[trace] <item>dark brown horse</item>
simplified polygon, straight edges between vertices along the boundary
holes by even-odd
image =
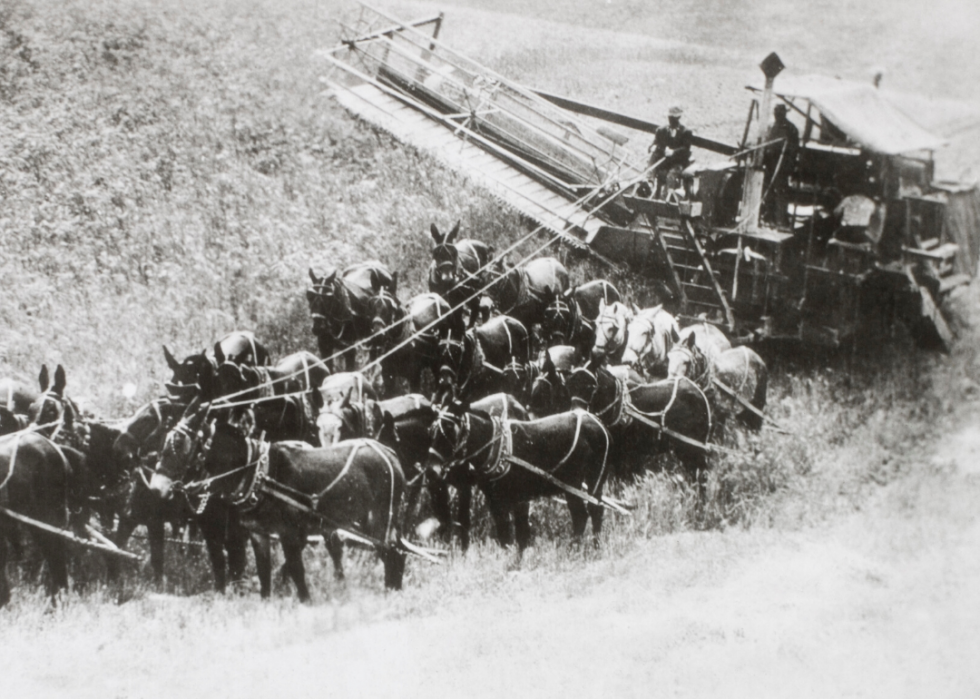
[[[496,316],[485,323],[468,331],[462,337],[451,334],[439,340],[440,355],[435,403],[445,404],[457,400],[472,401],[502,390],[503,368],[513,360],[527,364],[530,356],[530,339],[528,331],[522,323],[508,316]]]
[[[215,372],[219,363],[214,357],[219,351],[225,361],[252,366],[265,366],[269,364],[269,354],[265,347],[255,339],[254,333],[247,331],[233,331],[221,339],[212,347],[199,353],[190,355],[178,362],[164,344],[163,349],[168,366],[173,373],[166,385],[169,393],[178,399],[188,402],[197,396],[206,401],[215,397]]]
[[[621,478],[635,477],[652,466],[651,456],[670,451],[677,456],[690,482],[697,485],[700,498],[704,499],[705,476],[708,468],[707,451],[706,445],[712,429],[711,409],[705,393],[688,379],[680,377],[647,384],[633,384],[624,372],[614,372],[594,360],[586,367],[577,369],[565,380],[572,407],[584,407],[601,419],[613,436],[615,447],[612,462],[615,475]],[[561,410],[564,406],[559,404],[554,407]]]
[[[368,306],[369,299],[385,290],[394,297],[396,291],[396,277],[383,263],[376,261],[369,261],[350,266],[341,273],[334,269],[319,273],[312,268],[308,271],[313,285],[306,292],[313,323],[312,333],[316,336],[320,355],[323,359],[333,357],[332,365],[335,370],[353,371],[356,364],[355,344],[371,336],[371,316]]]
[[[254,427],[257,433],[265,432],[270,440],[300,439],[312,443],[316,443],[316,432],[313,393],[330,374],[323,361],[309,352],[302,351],[286,356],[272,367],[255,367],[239,365],[224,360],[216,371],[217,395],[216,409],[226,402],[238,406],[239,410],[232,410],[232,415],[240,415],[244,404],[248,405],[253,414]],[[216,355],[219,363],[223,357]]]
[[[351,401],[349,393],[344,399],[325,405],[319,419],[321,445],[335,444],[343,440],[362,438],[376,438],[397,453],[409,480],[406,495],[406,525],[411,523],[423,484],[428,488],[432,511],[439,523],[442,534],[448,539],[454,529],[447,485],[454,487],[458,493],[458,522],[461,547],[465,551],[469,546],[471,483],[463,474],[455,474],[456,478],[450,481],[425,478],[422,467],[428,455],[430,440],[429,430],[437,414],[431,402],[421,395],[408,395],[382,401],[367,399]],[[526,409],[511,396],[499,392],[475,402],[470,407],[504,419],[526,420]],[[383,429],[389,420],[392,430]]]
[[[510,268],[492,288],[490,292],[496,307],[500,312],[516,319],[529,329],[534,325],[543,321],[544,311],[552,294],[562,294],[569,289],[569,276],[566,268],[555,257],[544,257],[531,260],[521,267]]]
[[[112,447],[121,432],[117,426],[83,418],[76,404],[64,393],[67,382],[64,367],[58,364],[52,383],[46,364],[41,370],[39,377],[41,392],[28,410],[29,428],[47,437],[57,444],[78,450],[85,456],[88,472],[95,479],[93,496],[97,501],[96,509],[105,525],[111,529],[113,519],[124,501],[129,475],[126,466],[117,459]]]
[[[564,494],[571,514],[573,534],[576,539],[581,538],[590,517],[595,538],[601,533],[602,507],[585,501],[555,485],[552,481],[517,464],[509,457],[515,457],[548,473],[553,478],[575,488],[585,488],[592,497],[600,499],[607,472],[607,457],[611,446],[608,432],[597,418],[584,411],[572,411],[528,422],[496,419],[486,413],[468,411],[458,403],[440,412],[431,429],[432,443],[426,468],[440,478],[461,470],[472,474],[486,498],[500,544],[506,547],[516,540],[520,552],[530,544],[531,533],[528,521],[520,516],[514,518],[515,531],[512,538],[510,527],[511,515],[523,505],[537,498]]]
[[[436,293],[423,293],[409,300],[407,313],[383,294],[379,294],[372,302],[372,334],[375,345],[372,349],[372,358],[379,357],[385,395],[390,397],[396,394],[396,378],[404,378],[409,382],[409,391],[416,393],[420,392],[425,369],[435,372],[439,357],[439,338],[454,332],[458,337],[465,331],[458,315],[451,314],[449,303]]]
[[[428,290],[444,298],[454,310],[453,315],[461,325],[464,321],[463,314],[464,305],[469,311],[469,325],[474,326],[479,321],[480,293],[489,279],[488,267],[493,256],[493,248],[480,241],[469,239],[455,240],[460,228],[458,220],[452,230],[444,236],[433,223],[429,229],[434,242],[428,276]]]
[[[70,526],[79,534],[88,517],[87,503],[92,494],[92,480],[88,475],[84,456],[76,450],[59,447],[47,438],[33,432],[20,432],[0,438],[0,504],[14,512],[59,529],[66,529]],[[47,589],[53,600],[59,591],[68,587],[67,561],[68,557],[67,542],[58,536],[34,527],[28,527],[47,565],[48,572]],[[16,521],[0,514],[0,608],[10,602],[11,590],[6,575],[9,542],[16,539],[19,525]]]
[[[541,326],[541,333],[546,345],[570,345],[576,347],[583,356],[588,356],[595,343],[596,336],[594,323],[585,316],[571,290],[561,293],[548,289],[548,296]]]
[[[393,451],[373,440],[354,440],[323,448],[308,447],[295,442],[269,443],[250,439],[229,423],[214,423],[208,428],[203,410],[194,415],[186,417],[168,436],[164,453],[150,486],[163,495],[184,478],[203,478],[196,484],[185,484],[185,489],[201,488],[230,504],[250,530],[264,536],[278,533],[286,560],[285,566],[302,601],[310,600],[302,557],[309,532],[322,532],[338,572],[342,576],[340,534],[373,545],[384,563],[387,588],[401,589],[405,554],[398,548],[399,534],[397,519],[405,483],[399,461]],[[188,474],[192,461],[202,472]]]
[[[116,459],[130,474],[130,485],[124,506],[120,510],[113,539],[118,547],[125,548],[135,529],[145,525],[150,554],[150,563],[154,581],[158,586],[163,583],[165,526],[168,522],[174,535],[189,522],[193,513],[184,498],[161,500],[149,491],[149,482],[167,434],[181,416],[187,405],[166,397],[152,401],[138,410],[134,415],[119,426],[120,433],[112,447]],[[109,559],[110,578],[118,577],[118,565],[115,559]]]
[[[609,305],[618,301],[622,301],[622,296],[616,287],[606,280],[600,279],[575,286],[572,293],[574,300],[578,303],[581,314],[587,320],[594,321],[599,315],[600,302]]]

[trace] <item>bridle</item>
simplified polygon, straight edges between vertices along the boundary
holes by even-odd
[[[596,334],[594,349],[604,356],[611,354],[626,346],[629,338],[628,324],[625,322],[625,318],[615,313],[603,313],[595,321]],[[609,326],[615,330],[611,338],[608,330]],[[619,337],[621,331],[623,337]],[[611,345],[615,341],[615,346]]]
[[[686,357],[686,369],[682,372],[678,371],[672,372],[668,371],[668,376],[684,376],[700,387],[707,384],[710,374],[711,367],[706,355],[696,345],[692,348],[679,344],[673,347],[668,354],[668,361],[671,354],[679,354]],[[688,375],[692,369],[698,372],[694,375]]]

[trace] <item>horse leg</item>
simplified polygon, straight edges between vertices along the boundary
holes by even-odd
[[[343,566],[343,559],[344,545],[342,540],[336,532],[332,532],[324,538],[325,546],[333,563],[334,569],[334,577],[336,581],[341,582],[345,581],[345,574]]]
[[[346,368],[345,371],[352,372],[357,370],[356,354],[356,350],[353,346],[344,351],[343,356]]]
[[[0,609],[8,604],[11,598],[11,594],[9,582],[6,573],[8,553],[8,530],[4,527],[0,527]]]
[[[44,532],[36,532],[34,538],[48,566],[49,575],[47,589],[52,605],[55,606],[57,593],[68,588],[68,578],[67,561],[68,553],[64,540]]]
[[[124,514],[120,516],[113,538],[113,541],[118,548],[125,549],[129,539],[137,525],[134,519]],[[107,577],[110,582],[114,582],[118,580],[120,569],[119,559],[115,557],[109,557],[107,560]]]
[[[206,510],[199,522],[200,529],[206,546],[213,572],[216,592],[224,594],[226,586],[226,563],[224,545],[224,517],[217,516],[212,512]]]
[[[297,590],[298,597],[301,602],[307,603],[311,600],[305,577],[305,569],[302,557],[302,552],[306,542],[306,536],[301,534],[291,533],[282,536],[280,541],[285,557],[285,566]]]
[[[271,549],[270,540],[267,535],[256,533],[251,533],[250,537],[255,558],[257,572],[260,584],[260,595],[263,600],[269,598],[271,591]]]
[[[517,505],[514,509],[514,526],[516,542],[521,553],[530,545],[532,536],[529,517],[530,511],[530,502],[524,502]]]
[[[433,478],[429,478],[427,484],[430,502],[433,512],[440,525],[440,534],[445,541],[451,542],[452,532],[452,516],[448,486],[440,480]]]
[[[599,505],[590,504],[587,505],[587,512],[592,522],[593,544],[595,548],[599,548],[599,541],[601,533],[604,514],[604,508]],[[598,490],[595,497],[599,497],[600,494]]]
[[[153,516],[146,524],[147,534],[150,551],[150,560],[154,584],[158,587],[162,586],[164,577],[164,566],[165,526],[162,517]]]
[[[498,541],[502,547],[506,547],[510,546],[514,543],[510,519],[511,507],[503,504],[499,499],[488,498],[488,508],[495,525],[495,529]]]
[[[573,537],[576,543],[580,542],[584,533],[589,517],[585,502],[577,496],[570,494],[566,494],[565,498],[571,516]]]
[[[462,484],[457,489],[458,500],[457,507],[457,517],[459,524],[459,533],[461,550],[465,553],[468,549],[470,542],[471,514],[472,487],[468,484]]]
[[[405,562],[406,558],[405,553],[397,549],[394,545],[388,544],[383,547],[379,552],[384,566],[385,574],[385,585],[386,589],[401,590],[405,566]]]
[[[228,570],[228,583],[239,583],[244,579],[247,562],[247,555],[246,551],[249,534],[242,525],[229,514],[229,520],[226,534],[225,547],[227,552]]]

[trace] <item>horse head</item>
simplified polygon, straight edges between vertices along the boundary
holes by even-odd
[[[663,369],[666,363],[668,353],[679,337],[677,323],[673,316],[659,306],[635,312],[627,327],[628,340],[622,358],[623,363],[634,368],[643,368],[652,373]]]
[[[332,400],[324,404],[317,417],[316,423],[321,447],[333,445],[345,439],[352,438],[358,434],[357,427],[354,423],[358,416],[352,403],[353,386],[351,386],[340,401]]]
[[[602,368],[601,358],[593,358],[586,366],[576,368],[571,372],[566,381],[569,397],[570,406],[574,408],[587,409],[594,403],[599,384],[598,373]]]
[[[569,410],[569,395],[565,380],[557,365],[553,360],[551,352],[545,351],[539,373],[533,380],[527,404],[529,414],[535,418],[541,417]]]
[[[466,333],[459,335],[449,332],[439,340],[439,358],[437,374],[437,388],[433,402],[439,404],[446,405],[458,399],[461,386],[466,383],[472,361],[474,341],[470,335]]]
[[[461,222],[457,221],[452,230],[446,235],[441,234],[434,222],[430,227],[430,232],[435,244],[431,251],[432,257],[429,280],[431,291],[447,292],[453,289],[459,283],[461,276],[460,271],[459,250],[453,243],[459,232]]]
[[[501,387],[503,393],[516,397],[520,403],[525,404],[529,398],[532,385],[534,380],[538,374],[539,368],[533,363],[526,364],[520,361],[516,357],[512,357],[510,361],[502,368]]]
[[[333,268],[327,272],[318,274],[310,267],[309,275],[314,284],[305,291],[313,323],[312,333],[317,336],[328,335],[339,339],[346,325],[352,319],[350,301],[344,288],[337,269]]]
[[[397,340],[400,323],[405,319],[405,312],[396,296],[382,288],[377,295],[370,297],[367,301],[368,314],[371,321],[371,337],[369,345],[371,350],[378,353],[383,352]]]
[[[571,290],[564,292],[555,289],[549,285],[545,287],[544,297],[545,307],[542,320],[542,331],[546,343],[550,345],[565,344],[571,336],[575,325],[577,313],[577,305],[571,294]]]
[[[599,313],[595,321],[595,343],[592,350],[593,357],[608,358],[615,355],[627,345],[628,335],[628,325],[631,315],[627,307],[621,301],[606,305],[602,299],[599,305]]]
[[[156,467],[149,483],[149,490],[163,500],[173,497],[174,484],[181,483],[190,475],[194,461],[201,451],[206,452],[208,446],[206,441],[210,436],[210,425],[207,420],[209,409],[200,409],[200,398],[195,398],[187,407],[178,423],[166,434]]]
[[[696,333],[693,332],[673,346],[667,354],[667,376],[671,378],[684,376],[692,379],[695,383],[699,383],[699,379],[710,369],[708,358],[698,345]]]
[[[465,447],[466,437],[466,414],[468,407],[455,400],[439,408],[434,419],[429,428],[430,447],[423,469],[442,481],[454,467]]]
[[[180,400],[189,401],[195,396],[199,396],[206,400],[212,396],[215,363],[203,353],[189,355],[179,362],[164,344],[163,349],[165,358],[172,373],[171,378],[165,385],[169,394]]]
[[[40,394],[28,409],[29,426],[50,439],[69,437],[74,434],[80,412],[74,402],[65,396],[66,374],[63,366],[59,364],[55,370],[53,383],[51,382],[47,366],[43,364],[39,376]]]

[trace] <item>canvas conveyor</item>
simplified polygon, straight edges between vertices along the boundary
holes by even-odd
[[[437,40],[442,15],[406,24],[365,6],[354,25],[343,29],[348,38],[337,48],[323,54],[334,68],[327,81],[338,101],[347,109],[405,143],[436,157],[545,229],[582,249],[605,226],[628,223],[633,214],[620,204],[610,203],[605,188],[641,179],[644,169],[631,162],[632,154],[617,144],[615,135],[605,135],[575,115],[444,46]],[[603,203],[602,209],[589,205]]]

